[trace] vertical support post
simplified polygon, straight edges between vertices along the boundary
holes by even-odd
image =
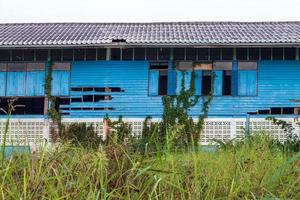
[[[250,115],[248,112],[246,118],[245,135],[246,137],[249,136],[250,132]]]
[[[237,135],[236,130],[237,132],[236,127],[236,122],[234,118],[231,118],[230,123],[230,139],[232,139],[236,138]]]
[[[103,121],[103,135],[102,140],[105,141],[106,141],[108,136],[110,132],[110,129],[108,121],[110,119],[104,118]]]
[[[111,48],[107,48],[106,55],[106,60],[109,61],[111,56]]]
[[[174,48],[170,48],[170,60],[173,61],[174,59]]]
[[[233,60],[236,61],[237,59],[237,52],[236,48],[233,48]]]
[[[299,60],[299,48],[296,48],[296,60]]]

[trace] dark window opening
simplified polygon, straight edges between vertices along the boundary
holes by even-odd
[[[111,60],[121,60],[121,49],[119,48],[112,48],[111,51]]]
[[[237,56],[237,60],[247,60],[248,58],[248,49],[246,48],[237,48],[236,51],[237,55],[235,56]]]
[[[12,61],[23,61],[23,51],[21,50],[12,50]]]
[[[186,60],[188,60],[192,61],[196,60],[197,53],[197,49],[193,48],[186,48]]]
[[[165,70],[161,70],[159,73],[159,92],[158,90],[159,95],[167,95],[167,84],[168,80],[167,71]]]
[[[70,105],[70,98],[56,98],[56,102],[57,102],[61,105]]]
[[[207,48],[199,48],[198,51],[198,60],[208,60],[209,58],[209,49]]]
[[[262,115],[270,114],[270,110],[260,110],[259,109],[258,114],[264,114]]]
[[[174,60],[185,60],[185,48],[174,48],[173,52],[174,50]]]
[[[97,54],[97,60],[106,60],[106,49],[104,48],[100,48],[96,50],[98,51]]]
[[[284,51],[284,56],[285,60],[295,60],[296,58],[296,48],[285,48]]]
[[[58,49],[52,49],[50,52],[51,60],[54,61],[61,61],[61,57],[62,53],[61,55],[62,50]]]
[[[211,49],[210,50],[210,59],[213,60],[221,60],[221,49],[219,48],[213,48]]]
[[[70,89],[72,90],[70,91],[75,91],[82,92],[83,88],[80,88],[74,87]]]
[[[12,115],[43,115],[44,113],[44,98],[17,98],[15,102],[14,103],[15,108],[12,112]],[[6,111],[8,110],[8,106],[10,98],[1,98],[0,101],[0,108],[4,109]],[[5,115],[6,115],[6,113],[0,110],[0,114]]]
[[[249,59],[252,60],[259,60],[259,48],[249,48]]]
[[[223,48],[222,51],[222,60],[232,60],[233,58],[233,48]]]
[[[119,87],[112,87],[111,90],[111,92],[124,92],[124,90],[123,90]]]
[[[83,61],[85,57],[85,50],[83,49],[74,49],[74,60],[77,61]]]
[[[282,114],[298,114],[294,111],[297,110],[293,107],[285,107],[283,108],[282,109]]]
[[[48,49],[40,49],[36,50],[36,61],[47,61],[48,57]]]
[[[122,60],[133,60],[133,48],[128,48],[126,49],[122,49]]]
[[[103,87],[97,87],[96,89],[95,87],[95,92],[105,92],[105,88]]]
[[[158,50],[157,48],[147,48],[147,60],[157,60]]]
[[[134,60],[145,60],[145,48],[135,48],[134,51]]]
[[[64,49],[63,52],[63,61],[72,61],[73,59],[73,49]]]
[[[10,51],[8,50],[0,50],[0,61],[10,61]]]
[[[170,58],[170,48],[159,48],[159,60],[169,60]]]
[[[150,70],[167,70],[168,68],[168,63],[166,62],[152,62],[154,63],[150,63]]]
[[[125,43],[126,41],[126,39],[112,39],[112,42],[121,42]]]
[[[212,86],[211,81],[212,83],[211,75],[211,71],[205,70],[204,72],[203,70],[202,83],[202,87],[201,91],[202,95],[209,95],[211,92],[211,88]]]
[[[223,95],[231,95],[231,71],[226,71],[228,70],[224,71],[223,72],[223,81],[222,88],[223,86],[222,91]]]
[[[82,100],[84,102],[94,102],[94,96],[92,95],[83,95]]]
[[[87,92],[94,91],[94,88],[92,87],[84,87],[83,90],[83,92]]]
[[[24,50],[23,55],[24,53],[24,61],[34,61],[34,50],[32,49],[28,49]]]
[[[275,108],[271,108],[271,114],[282,114],[282,108],[278,107],[273,107]]]
[[[71,102],[82,102],[82,98],[71,98]]]
[[[94,108],[94,110],[115,110],[115,108],[109,107],[104,108],[102,107],[97,107],[99,108]]]
[[[271,48],[261,48],[261,60],[271,60]]]
[[[284,50],[283,52],[283,48],[273,48],[272,56],[273,60],[283,60],[283,56],[284,58],[283,54]]]
[[[96,49],[87,49],[85,50],[86,52],[86,60],[91,61],[97,60],[96,59]]]

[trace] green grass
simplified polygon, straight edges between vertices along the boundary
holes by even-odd
[[[49,149],[43,148],[37,153],[29,155],[15,155],[4,161],[3,166],[0,170],[0,199],[263,199],[300,199],[300,154],[294,153],[287,154],[275,146],[269,145],[273,143],[269,137],[256,135],[238,145],[232,145],[228,148],[222,148],[214,152],[208,152],[187,150],[174,152],[170,152],[162,150],[145,154],[130,150],[126,145],[112,144],[97,150],[75,147],[65,144],[56,148]]]

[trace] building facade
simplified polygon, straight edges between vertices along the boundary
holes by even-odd
[[[183,22],[181,23],[71,23],[37,24],[0,24],[0,132],[2,141],[10,101],[14,99],[14,107],[12,111],[8,140],[34,143],[49,139],[50,122],[47,113],[49,106],[55,106],[62,116],[65,123],[81,121],[93,123],[97,132],[101,134],[103,130],[103,120],[105,116],[115,119],[121,116],[132,125],[133,131],[137,134],[141,133],[144,119],[150,115],[154,121],[160,120],[163,112],[162,95],[178,95],[181,89],[181,80],[185,78],[185,87],[190,88],[192,74],[194,74],[195,95],[204,97],[212,93],[213,99],[205,125],[201,141],[207,144],[212,138],[225,139],[242,137],[243,131],[250,119],[250,127],[254,130],[263,129],[281,140],[285,139],[286,135],[281,128],[265,120],[266,116],[273,115],[279,118],[284,118],[295,125],[295,132],[300,130],[296,124],[300,106],[300,63],[299,59],[300,35],[300,22],[268,22],[258,23],[228,22]],[[56,105],[50,105],[45,92],[46,78],[50,72],[52,77],[51,94],[56,97]],[[199,103],[190,110],[190,116],[197,118],[201,113],[203,102],[201,97]]]

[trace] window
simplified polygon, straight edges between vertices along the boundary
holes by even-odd
[[[261,60],[271,60],[271,48],[261,48]]]
[[[158,49],[156,48],[147,48],[147,60],[157,60],[158,53]]]
[[[257,94],[257,63],[255,62],[238,62],[238,95],[241,96],[256,96]]]
[[[62,50],[58,49],[51,49],[50,53],[51,55],[51,60],[54,61],[61,61]]]
[[[24,61],[34,61],[34,50],[32,49],[28,49],[24,50],[23,55],[24,53]]]
[[[96,50],[98,51],[97,54],[97,60],[106,60],[106,49],[104,48],[100,48]]]
[[[202,82],[201,86],[202,84],[201,94],[204,95],[209,95],[211,93],[212,81],[212,71],[210,70],[204,70],[202,74]]]
[[[8,50],[0,50],[0,61],[10,61],[10,51]]]
[[[119,48],[112,48],[111,51],[111,60],[121,60],[121,49]]]
[[[36,61],[47,61],[48,59],[48,49],[39,49],[35,51],[36,53]]]
[[[85,58],[85,49],[74,49],[74,60],[77,61],[83,61]]]
[[[23,61],[23,51],[21,50],[12,50],[12,61]]]
[[[223,48],[222,51],[222,60],[232,60],[233,58],[233,49],[231,48]]]
[[[25,97],[27,98],[18,98],[14,103],[14,105],[16,105],[15,109],[12,111],[12,115],[43,115],[44,113],[44,99],[43,97],[35,98]],[[8,98],[1,98],[0,101],[0,107],[7,111],[9,102],[11,100]],[[6,113],[0,110],[0,115],[2,115]]]
[[[208,60],[209,58],[209,49],[207,48],[199,48],[198,51],[197,55],[198,53],[198,60]]]
[[[73,49],[63,49],[63,58],[62,56],[63,61],[72,61],[73,59]]]
[[[210,50],[210,59],[213,60],[221,60],[221,49],[219,48],[213,48],[211,49]]]
[[[155,63],[150,63],[149,74],[149,95],[152,96],[163,95],[167,95],[168,91],[168,63],[164,63],[159,62]]]
[[[122,60],[133,60],[133,48],[125,48],[127,49],[122,49]]]
[[[169,60],[170,58],[170,48],[159,48],[159,60]]]
[[[134,60],[145,60],[145,54],[146,56],[145,52],[145,48],[135,48],[134,51]]]
[[[223,80],[222,84],[223,82],[222,87],[222,95],[227,96],[231,95],[231,71],[226,71],[228,70],[224,71],[223,72]]]
[[[296,48],[285,48],[284,51],[284,56],[285,60],[295,60],[296,58]]]
[[[259,48],[249,48],[249,60],[259,60]]]
[[[192,61],[196,60],[197,52],[196,50],[198,49],[192,48],[186,48],[186,60],[191,60]]]
[[[227,95],[231,95],[231,76],[232,66],[232,62],[227,61],[223,61],[219,62],[215,62],[213,63],[214,77],[214,95],[219,96],[223,95],[223,96]]]
[[[92,61],[96,60],[96,49],[87,49],[85,50],[86,56],[86,60],[88,61]]]
[[[185,48],[175,48],[173,49],[174,55],[174,60],[185,60]]]
[[[284,53],[283,48],[273,48],[272,56],[273,60],[283,60],[283,56],[284,58],[283,53]]]
[[[246,48],[237,48],[236,51],[237,55],[235,56],[237,56],[237,60],[248,60],[248,49]]]

